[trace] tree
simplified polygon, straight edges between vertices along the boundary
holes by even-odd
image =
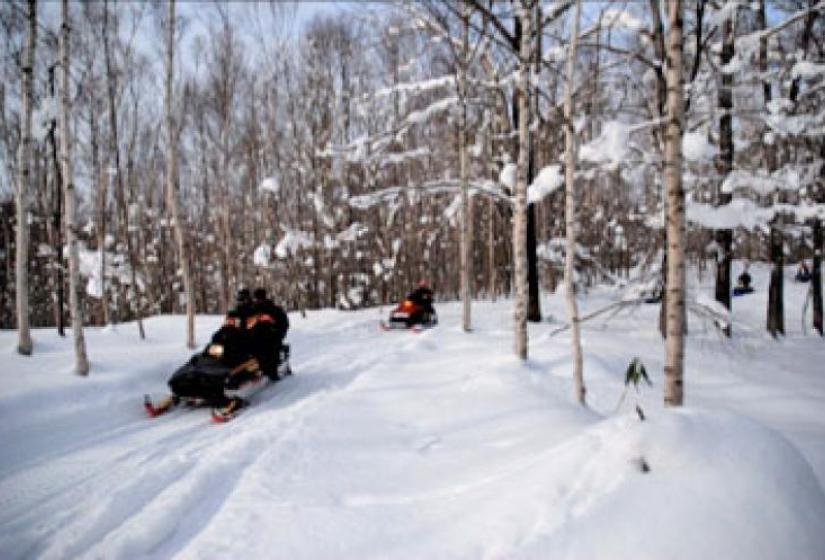
[[[683,9],[681,0],[671,0],[667,5],[668,28],[667,37],[667,116],[664,161],[664,178],[667,195],[667,274],[666,341],[664,402],[666,406],[681,406],[683,402],[684,324],[685,312],[685,223],[684,192],[682,184],[682,156],[681,147],[684,115],[683,82],[683,42],[682,25]]]
[[[528,356],[527,308],[528,298],[526,242],[528,145],[529,139],[529,85],[528,81],[533,41],[531,26],[533,0],[520,0],[518,8],[522,28],[517,77],[517,86],[519,90],[518,109],[518,157],[513,214],[513,264],[515,284],[514,318],[515,338],[515,351],[518,357],[525,360]]]
[[[734,56],[735,12],[722,22],[721,83],[718,93],[718,105],[720,112],[720,153],[718,163],[720,179],[716,202],[719,206],[729,204],[733,195],[723,191],[721,185],[733,169],[734,155],[733,130],[733,71],[729,66]],[[731,304],[731,270],[733,231],[731,228],[717,229],[715,233],[717,247],[716,256],[716,279],[715,294],[716,300],[730,310]],[[731,337],[731,327],[729,321],[723,330],[726,336]]]
[[[18,331],[18,340],[17,351],[23,355],[31,355],[33,347],[29,323],[29,293],[28,272],[29,240],[29,207],[30,193],[35,188],[31,166],[33,157],[32,135],[33,74],[37,36],[37,0],[29,0],[27,17],[28,31],[26,46],[22,67],[21,117],[21,143],[19,155],[19,178],[17,186],[17,202],[16,263],[15,273]]]
[[[177,150],[178,130],[174,121],[172,102],[172,91],[174,64],[175,23],[175,0],[169,0],[168,4],[167,21],[166,69],[164,95],[164,105],[166,140],[166,190],[167,202],[174,230],[177,252],[183,279],[186,302],[186,313],[187,317],[186,340],[187,348],[195,348],[194,311],[194,294],[188,257],[185,247],[184,229],[178,207],[176,186],[177,172]]]
[[[578,0],[570,39],[567,67],[565,104],[564,108],[565,128],[565,223],[566,237],[564,279],[568,317],[571,328],[571,343],[573,354],[575,391],[578,402],[584,406],[586,392],[583,376],[583,364],[578,307],[576,302],[575,269],[577,234],[575,174],[577,151],[577,140],[573,122],[573,99],[576,53],[577,49],[581,6],[581,0]]]
[[[89,367],[83,330],[83,317],[79,291],[80,275],[79,254],[77,240],[77,224],[76,211],[77,203],[73,177],[72,162],[73,140],[70,126],[70,34],[71,30],[68,5],[68,0],[62,0],[61,59],[62,74],[61,93],[60,128],[62,169],[62,175],[65,205],[65,217],[66,241],[69,251],[69,305],[75,351],[75,373],[84,376],[88,374]]]

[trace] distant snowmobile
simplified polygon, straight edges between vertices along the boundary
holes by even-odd
[[[438,322],[437,314],[432,305],[433,293],[424,281],[420,281],[417,289],[410,293],[390,314],[389,323],[381,323],[383,330],[406,329],[418,330],[435,326]]]

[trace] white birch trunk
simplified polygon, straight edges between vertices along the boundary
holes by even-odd
[[[32,173],[32,110],[33,88],[33,71],[37,26],[37,11],[36,0],[28,0],[28,31],[27,44],[22,66],[21,117],[21,143],[19,151],[19,178],[17,188],[17,201],[16,205],[17,215],[15,279],[18,335],[17,351],[23,355],[31,355],[33,348],[29,320],[28,271],[29,228],[28,222],[30,193],[34,189]]]
[[[473,275],[471,258],[472,242],[470,227],[472,217],[468,192],[467,131],[467,73],[469,49],[469,4],[464,0],[462,6],[463,34],[461,56],[458,66],[458,84],[461,113],[459,137],[459,159],[461,190],[461,221],[460,252],[461,296],[463,305],[462,320],[462,327],[465,332],[469,332],[472,328],[471,323],[471,284]]]
[[[515,288],[514,317],[515,339],[515,352],[519,358],[526,360],[528,355],[527,309],[528,297],[527,260],[526,250],[527,202],[528,133],[529,103],[528,65],[531,59],[531,10],[521,2],[519,6],[521,12],[519,16],[522,24],[522,36],[520,48],[520,59],[517,77],[519,117],[518,122],[518,130],[519,146],[513,215],[513,263]]]
[[[69,256],[69,306],[75,351],[75,373],[84,376],[88,374],[89,367],[83,330],[83,319],[80,300],[80,277],[76,217],[76,196],[73,180],[72,157],[73,139],[71,133],[69,113],[70,65],[70,28],[68,6],[68,0],[62,0],[62,23],[60,47],[60,53],[62,73],[60,119],[60,129],[62,172],[65,206],[65,235]]]
[[[178,136],[174,122],[172,104],[172,94],[174,50],[175,16],[175,0],[169,0],[168,5],[166,69],[164,100],[165,125],[167,136],[166,169],[166,194],[173,224],[178,255],[182,272],[186,302],[187,327],[186,332],[186,344],[190,349],[195,347],[194,309],[194,296],[189,264],[184,235],[183,227],[180,220],[175,184],[177,171],[176,146]]]
[[[682,185],[682,158],[681,147],[684,111],[683,86],[683,58],[682,5],[681,0],[670,0],[667,5],[669,27],[667,42],[667,113],[664,180],[667,193],[667,228],[668,254],[666,318],[666,341],[664,402],[666,406],[681,406],[683,402],[683,380],[685,301],[685,284],[684,243],[685,227],[684,193]]]
[[[575,292],[574,269],[576,253],[577,235],[575,175],[577,152],[577,139],[573,124],[573,98],[575,66],[581,5],[581,0],[577,0],[576,9],[567,62],[566,93],[564,109],[565,123],[565,217],[566,241],[564,279],[568,317],[571,328],[571,342],[573,355],[575,392],[578,403],[585,404],[585,390],[583,375],[583,362],[580,332],[579,315]]]

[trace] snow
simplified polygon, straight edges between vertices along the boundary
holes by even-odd
[[[561,187],[564,183],[564,177],[561,171],[561,165],[551,165],[543,168],[536,177],[534,181],[528,188],[527,198],[529,203],[533,203],[538,202]]]
[[[271,261],[272,252],[272,248],[266,243],[262,243],[254,250],[253,255],[253,262],[255,266],[265,268],[269,266]]]
[[[687,408],[670,411],[662,407],[663,344],[656,330],[659,305],[638,305],[582,323],[589,409],[574,403],[569,333],[550,335],[558,324],[530,323],[531,358],[523,363],[512,355],[512,301],[474,302],[474,332],[460,330],[461,304],[439,303],[440,326],[422,333],[381,333],[376,325],[389,309],[307,311],[306,317],[290,314],[293,376],[259,393],[257,403],[227,425],[211,425],[206,410],[182,409],[156,419],[144,418],[140,396],[146,392],[161,393],[171,372],[188,358],[183,315],[146,319],[147,341],[140,341],[135,324],[86,331],[93,372],[85,379],[70,374],[72,341],[46,329],[34,329],[35,353],[31,358],[15,354],[16,332],[0,330],[0,558],[23,558],[410,558],[811,559],[825,558],[825,495],[825,382],[817,365],[825,359],[821,338],[801,332],[800,314],[808,285],[792,282],[793,266],[786,269],[786,338],[775,342],[763,330],[769,267],[751,264],[756,292],[732,301],[733,340],[724,340],[713,326],[691,314],[685,373]],[[654,385],[631,393],[617,412],[626,365],[636,355],[643,361]],[[597,287],[579,300],[583,316],[621,298],[620,290]],[[564,296],[545,294],[541,305],[546,317],[564,317]],[[198,316],[196,330],[201,345],[220,324],[220,316]],[[690,276],[690,292],[710,297],[714,282]],[[637,403],[646,412],[644,423],[633,412]]]
[[[279,241],[274,250],[275,255],[281,259],[285,259],[290,255],[294,255],[299,249],[310,248],[314,245],[314,239],[312,235],[308,233],[299,230],[287,229],[283,238]]]
[[[808,61],[800,61],[794,65],[791,71],[791,75],[793,79],[802,78],[808,80],[813,80],[817,78],[825,77],[825,64]]]
[[[603,12],[601,23],[606,26],[614,26],[623,27],[633,32],[639,32],[645,30],[646,26],[644,22],[630,13],[624,10],[614,9],[608,9]]]
[[[708,141],[706,133],[698,132],[688,132],[683,135],[682,143],[683,155],[686,160],[697,162],[705,162],[712,161],[718,152],[717,147],[713,145]]]
[[[517,165],[513,163],[506,163],[501,170],[499,178],[499,182],[506,187],[512,192],[515,188],[517,177]]]
[[[582,160],[600,164],[619,165],[627,160],[629,156],[630,140],[629,142],[630,126],[616,121],[610,121],[605,123],[599,137],[580,147],[579,154]]]
[[[268,177],[263,180],[260,185],[259,188],[260,191],[268,192],[276,194],[280,191],[280,185],[275,177]]]

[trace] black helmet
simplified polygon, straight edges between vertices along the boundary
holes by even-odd
[[[266,299],[267,297],[267,293],[265,289],[263,288],[258,288],[254,290],[253,295],[254,299],[257,300],[261,301]]]
[[[240,306],[243,305],[249,305],[251,302],[250,290],[247,288],[243,288],[237,291],[236,298],[236,304]]]

